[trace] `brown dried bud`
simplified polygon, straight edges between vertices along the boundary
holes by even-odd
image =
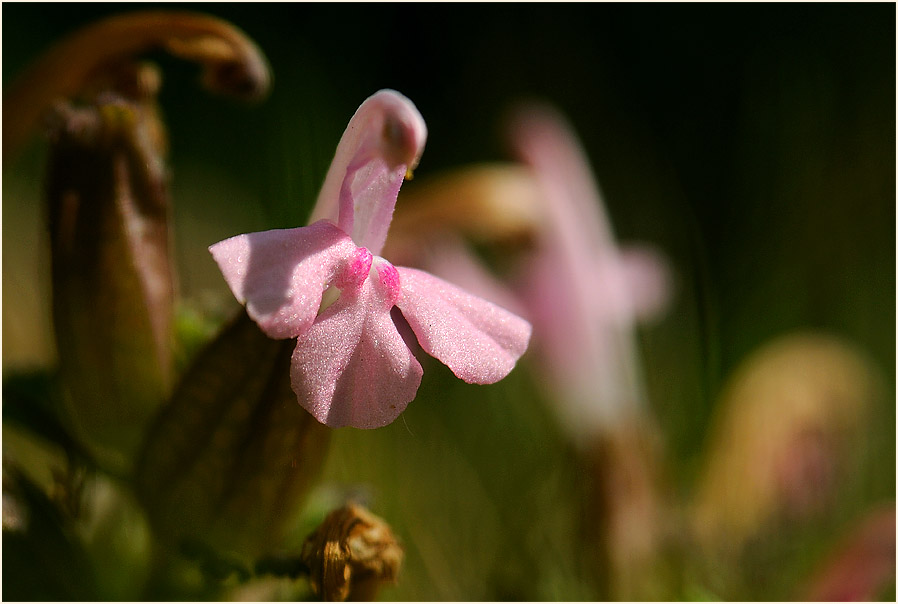
[[[330,513],[318,529],[306,539],[302,552],[302,559],[309,570],[311,587],[324,601],[369,601],[373,600],[381,584],[396,581],[403,557],[403,551],[386,522],[358,505],[351,503]]]
[[[215,92],[253,99],[265,95],[271,82],[266,62],[256,45],[232,25],[204,15],[155,10],[113,17],[79,30],[51,49],[11,87],[4,100],[4,157],[23,140],[46,113],[50,120],[50,154],[46,191],[51,244],[54,325],[67,401],[75,432],[102,466],[118,473],[128,473],[149,419],[171,392],[172,379],[172,321],[176,287],[171,255],[166,132],[155,101],[161,81],[157,68],[136,62],[138,54],[160,48],[204,66],[204,83]]]
[[[93,95],[109,89],[125,94],[116,78],[121,65],[130,65],[137,56],[152,50],[164,49],[176,56],[199,63],[204,67],[203,84],[211,91],[250,100],[262,99],[269,90],[271,79],[266,59],[256,45],[242,32],[229,23],[206,15],[174,11],[147,11],[111,17],[79,30],[52,48],[10,87],[3,104],[3,156],[6,161],[38,124],[43,114],[59,99]]]
[[[161,126],[156,117],[155,108],[108,94],[102,101],[80,109],[64,104],[57,105],[47,175],[46,196],[51,245],[54,325],[68,409],[77,435],[103,466],[121,472],[127,471],[148,420],[167,395],[171,378],[172,314],[175,284],[171,261],[167,175],[162,159]]]

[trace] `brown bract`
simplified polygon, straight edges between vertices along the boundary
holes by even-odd
[[[270,77],[264,56],[243,33],[223,21],[199,14],[155,10],[113,17],[83,28],[52,48],[17,81],[3,98],[3,152],[6,160],[43,118],[50,143],[45,191],[51,246],[54,327],[68,409],[77,434],[101,467],[127,475],[148,423],[170,393],[175,377],[172,365],[173,321],[177,287],[172,255],[167,134],[156,103],[161,79],[158,68],[138,61],[139,54],[160,48],[203,65],[203,81],[209,90],[246,99],[261,98],[269,89]]]

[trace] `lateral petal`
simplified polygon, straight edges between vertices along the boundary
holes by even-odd
[[[397,267],[402,295],[397,303],[424,350],[448,366],[456,376],[469,383],[486,384],[497,382],[508,374],[528,346],[531,330],[529,322],[506,310],[423,271],[405,267]]]
[[[646,247],[623,247],[620,252],[621,269],[625,272],[634,312],[636,318],[642,320],[654,319],[666,309],[670,302],[672,286],[672,272],[666,257],[653,249]]]
[[[649,247],[630,246],[610,251],[604,256],[597,259],[595,271],[589,280],[593,290],[593,305],[594,319],[604,324],[631,327],[638,321],[650,320],[665,310],[670,298],[670,270],[664,257]]]
[[[325,220],[306,227],[266,231],[239,235],[214,244],[209,249],[235,297],[246,306],[249,315],[269,337],[280,339],[296,337],[309,328],[318,313],[324,289],[344,267],[357,249],[347,234]]]

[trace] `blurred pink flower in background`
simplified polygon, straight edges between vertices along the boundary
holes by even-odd
[[[644,412],[645,397],[633,333],[638,322],[660,316],[670,299],[669,266],[662,255],[646,246],[617,246],[600,193],[579,143],[565,120],[549,107],[531,106],[515,113],[509,123],[513,151],[524,165],[481,165],[460,169],[404,195],[403,210],[398,214],[397,237],[390,241],[391,254],[466,287],[480,295],[524,315],[533,323],[536,361],[566,427],[577,441],[587,445],[599,435]],[[514,251],[507,279],[499,279],[466,244],[462,237],[500,249],[511,243],[519,248]]]
[[[307,227],[239,235],[209,247],[234,295],[264,332],[274,339],[298,338],[291,369],[292,384],[301,405],[326,426],[373,428],[391,424],[415,396],[424,372],[400,334],[390,312],[394,306],[401,311],[424,351],[446,364],[458,377],[469,383],[491,384],[507,376],[527,347],[532,328],[526,321],[499,307],[418,269],[395,267],[379,255],[385,243],[399,189],[406,174],[417,165],[426,139],[426,125],[414,105],[401,94],[387,90],[378,92],[363,103],[350,122],[340,142],[311,218],[317,221]]]
[[[547,107],[534,106],[518,111],[510,122],[513,149],[530,168],[545,199],[543,216],[535,231],[534,251],[523,265],[519,290],[540,345],[537,350],[543,369],[559,399],[563,420],[574,435],[588,441],[604,430],[644,411],[645,395],[633,332],[637,321],[658,316],[666,307],[670,292],[668,267],[661,255],[646,247],[617,247],[602,198],[578,140],[562,117]]]
[[[531,106],[516,112],[509,124],[513,152],[523,161],[516,165],[481,165],[455,171],[405,195],[390,253],[524,315],[534,325],[533,360],[548,399],[568,437],[580,450],[590,511],[580,534],[591,554],[602,550],[605,560],[598,564],[612,568],[609,594],[622,599],[657,599],[658,551],[664,537],[663,498],[658,493],[661,473],[658,436],[647,401],[635,336],[636,323],[659,316],[670,299],[669,268],[662,255],[646,247],[618,247],[585,155],[566,120],[547,107]],[[465,242],[485,243],[500,265],[489,267]],[[505,280],[495,276],[506,271]]]

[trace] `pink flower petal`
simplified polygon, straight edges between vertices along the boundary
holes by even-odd
[[[355,256],[357,248],[346,234],[326,221],[319,221],[311,226],[238,235],[213,245],[209,249],[234,295],[247,309],[249,315],[270,338],[281,339],[295,337],[307,329],[313,322],[319,309],[325,286],[334,279]]]
[[[488,384],[498,381],[506,376],[526,349],[529,342],[531,327],[527,321],[487,301],[472,295],[445,281],[417,269],[397,267],[403,294],[397,303],[424,350],[448,366],[456,376],[469,383]]]
[[[339,144],[312,215],[312,220],[326,218],[337,221],[338,226],[351,236],[357,245],[368,248],[374,255],[379,255],[384,245],[399,189],[407,172],[417,166],[426,139],[426,127],[423,119],[411,101],[396,91],[382,90],[367,99],[359,108],[351,120]]]
[[[583,279],[593,301],[589,307],[590,319],[609,325],[631,328],[636,322],[653,318],[666,308],[669,297],[669,269],[662,256],[647,248],[630,247],[617,250],[609,250],[602,256],[594,259],[594,273]]]
[[[629,299],[633,319],[647,320],[657,317],[666,309],[670,300],[671,292],[670,276],[671,271],[665,257],[652,249],[641,247],[623,247],[618,253],[618,270],[622,273]]]
[[[338,300],[324,312],[308,331],[299,337],[292,361],[291,375],[293,388],[301,405],[322,423],[332,427],[349,426],[367,429],[385,426],[395,420],[415,396],[424,372],[404,342],[390,316],[390,311],[397,296],[390,281],[379,278],[381,265],[391,266],[381,259],[376,259],[375,269],[358,290],[344,290]]]
[[[406,264],[425,271],[449,282],[472,294],[491,302],[520,316],[526,317],[527,310],[515,292],[496,277],[483,262],[471,250],[455,232],[446,232],[434,234],[416,241],[412,241],[401,247],[394,246],[397,240],[391,240],[389,247],[391,255],[390,259],[398,264]]]

